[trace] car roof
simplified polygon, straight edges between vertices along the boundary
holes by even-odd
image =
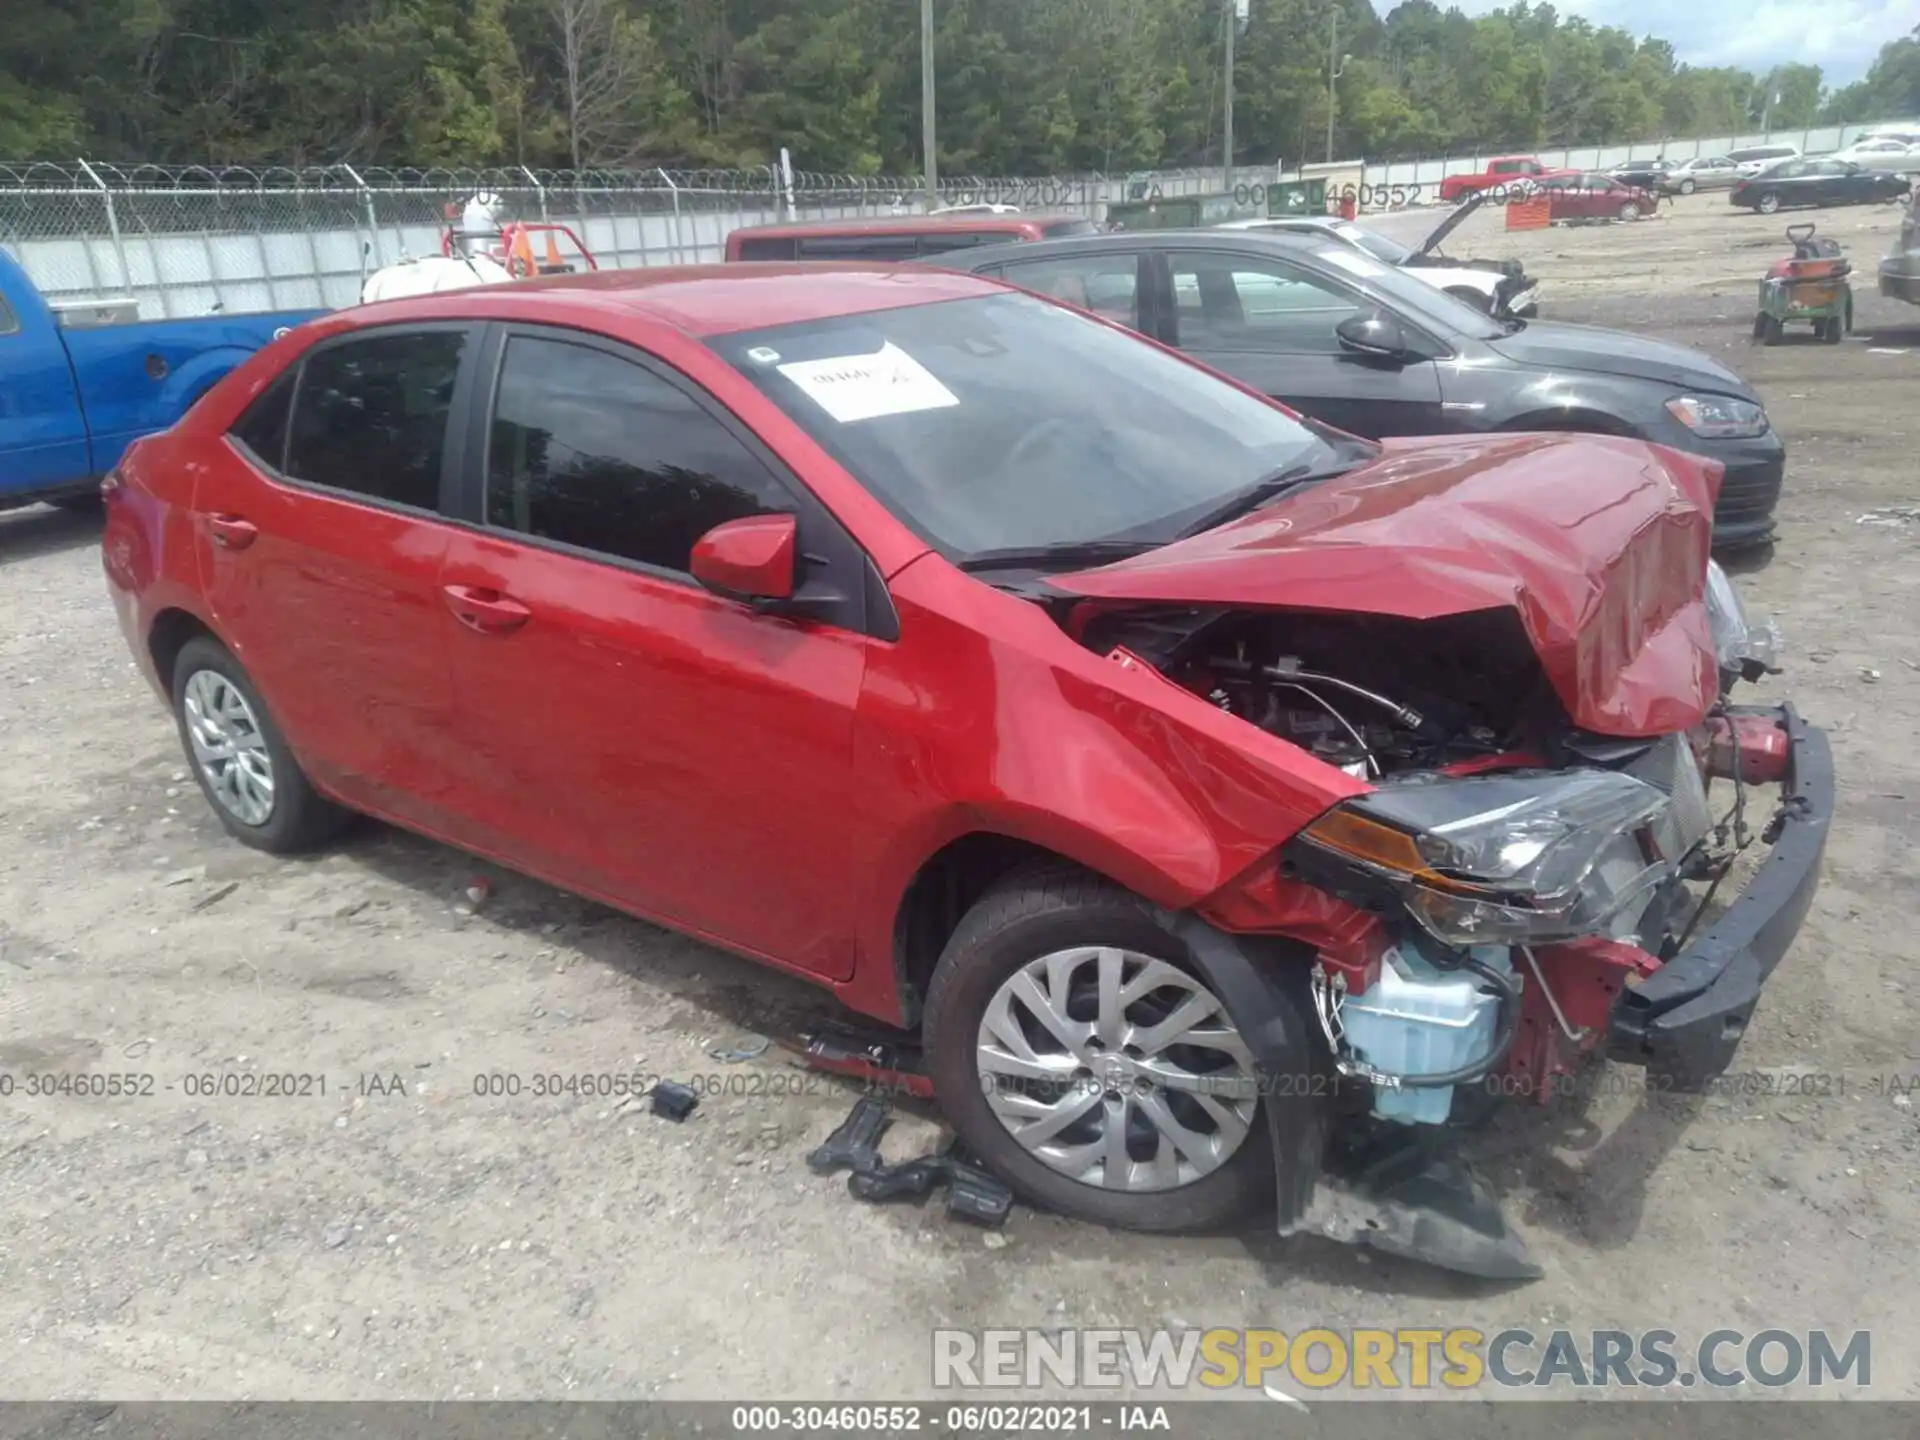
[[[937,233],[945,231],[977,229],[1004,230],[1019,226],[1045,226],[1085,220],[1085,216],[1066,214],[993,213],[974,211],[841,220],[769,224],[739,227],[729,233],[729,240],[736,236],[791,238]]]
[[[1027,261],[1096,250],[1118,253],[1159,248],[1174,242],[1186,249],[1246,250],[1249,246],[1297,255],[1320,255],[1339,245],[1314,234],[1267,229],[1206,228],[1113,232],[979,247],[919,262],[924,266],[953,265],[967,270],[1008,261]]]
[[[1008,288],[990,279],[957,272],[879,263],[743,262],[612,270],[535,279],[406,298],[334,312],[336,317],[362,324],[481,318],[522,319],[602,329],[610,316],[663,323],[698,338],[791,323],[1002,293]]]
[[[1259,217],[1227,221],[1208,228],[1223,230],[1244,231],[1277,230],[1291,227],[1298,229],[1330,230],[1344,222],[1344,217],[1324,214],[1303,214],[1305,215]]]

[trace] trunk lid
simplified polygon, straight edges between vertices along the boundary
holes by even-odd
[[[1139,603],[1372,614],[1427,619],[1503,607],[1516,611],[1547,678],[1576,726],[1601,734],[1654,737],[1698,724],[1717,695],[1718,673],[1703,596],[1713,508],[1721,471],[1717,462],[1644,442],[1600,436],[1531,434],[1389,440],[1376,460],[1212,530],[1119,563],[1053,577],[1055,587],[1109,609]]]

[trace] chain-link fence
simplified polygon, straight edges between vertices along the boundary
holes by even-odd
[[[729,231],[749,224],[916,213],[928,208],[922,182],[916,177],[854,177],[753,170],[613,172],[538,172],[526,169],[390,170],[339,165],[301,170],[107,165],[82,162],[0,167],[0,237],[51,301],[133,295],[145,318],[337,308],[355,303],[365,274],[399,259],[439,253],[449,219],[476,193],[497,197],[500,219],[562,223],[573,229],[603,268],[719,260]],[[1109,202],[1151,193],[1172,196],[1218,189],[1219,171],[1035,179],[949,177],[939,187],[943,204],[1002,203],[1100,218]]]

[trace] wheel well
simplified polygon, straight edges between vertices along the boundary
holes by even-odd
[[[157,615],[148,637],[148,648],[155,672],[163,686],[171,687],[174,667],[180,652],[189,641],[200,635],[212,636],[212,632],[195,616],[185,610],[169,609]]]
[[[994,883],[1018,867],[1037,862],[1072,863],[1052,850],[993,832],[975,832],[956,838],[926,860],[905,890],[894,928],[895,965],[904,1026],[917,1027],[928,983],[947,942],[965,914]]]
[[[1506,431],[1547,431],[1593,433],[1631,437],[1633,431],[1615,418],[1599,412],[1584,410],[1557,410],[1518,417],[1499,427]]]

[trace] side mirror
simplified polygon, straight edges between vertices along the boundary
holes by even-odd
[[[1336,327],[1336,338],[1344,351],[1366,359],[1399,363],[1413,358],[1411,345],[1404,330],[1391,316],[1377,311],[1367,314],[1350,316]]]
[[[709,530],[696,541],[691,551],[690,572],[699,583],[718,594],[748,602],[789,600],[794,595],[797,522],[791,514],[761,514],[725,522]]]

